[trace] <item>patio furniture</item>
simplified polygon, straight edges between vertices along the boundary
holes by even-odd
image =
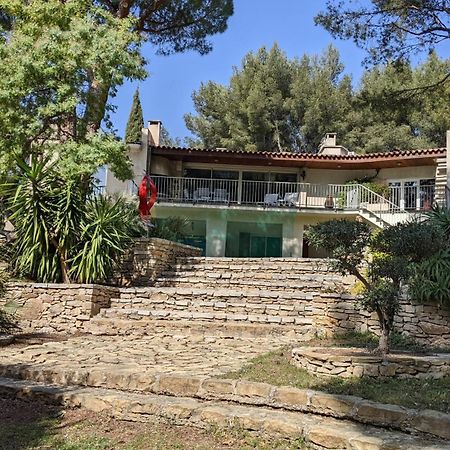
[[[213,200],[216,202],[227,202],[229,201],[229,197],[228,193],[226,189],[216,189],[213,193]]]
[[[277,206],[279,202],[278,201],[278,194],[266,194],[264,198],[264,206]]]
[[[194,201],[210,201],[211,199],[210,189],[208,188],[200,188],[196,190],[195,189],[193,196]]]
[[[299,194],[298,192],[286,192],[284,196],[283,200],[280,201],[280,204],[287,206],[298,206]]]

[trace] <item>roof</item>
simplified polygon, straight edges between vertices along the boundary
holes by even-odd
[[[397,150],[389,152],[361,154],[333,155],[310,153],[276,152],[251,152],[222,149],[207,149],[158,146],[160,147],[152,147],[152,154],[165,157],[172,160],[181,160],[187,162],[199,162],[232,164],[288,166],[335,169],[378,168],[406,166],[436,165],[436,159],[446,157],[446,148],[436,148],[413,150]]]

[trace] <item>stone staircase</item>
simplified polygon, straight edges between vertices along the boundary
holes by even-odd
[[[149,330],[164,326],[188,332],[218,333],[224,335],[235,335],[288,334],[295,338],[309,339],[315,336],[320,326],[320,317],[341,313],[332,306],[338,297],[354,283],[353,279],[343,277],[329,269],[326,261],[314,259],[271,258],[267,259],[209,258],[197,257],[193,258],[179,258],[175,266],[158,278],[153,286],[125,288],[119,289],[117,298],[111,299],[110,307],[101,310],[100,314],[92,319],[88,325],[90,332],[97,334],[144,334]],[[313,306],[313,299],[318,299],[319,306]]]

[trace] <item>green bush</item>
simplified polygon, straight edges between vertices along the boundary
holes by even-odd
[[[0,195],[5,200],[7,213],[15,228],[16,238],[12,245],[12,269],[16,275],[29,278],[41,282],[102,282],[111,275],[121,256],[132,243],[133,237],[144,234],[136,209],[121,199],[93,196],[93,186],[91,177],[79,176],[68,179],[63,178],[49,159],[34,158],[29,165],[22,161],[17,161],[17,172],[11,175],[0,187]]]
[[[176,242],[180,242],[184,238],[189,222],[187,219],[179,217],[168,217],[170,218],[156,220],[153,228],[150,228],[149,233],[149,237],[154,237],[168,240]]]

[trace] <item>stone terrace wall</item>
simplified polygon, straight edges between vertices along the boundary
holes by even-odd
[[[86,321],[88,321],[99,312],[101,308],[108,308],[112,297],[117,296],[118,288],[92,284],[32,284],[10,283],[7,288],[5,296],[0,299],[0,305],[8,305],[17,306],[17,316],[23,332],[64,332],[73,333],[82,330]]]
[[[115,318],[139,320],[155,319],[164,320],[199,320],[205,322],[238,322],[242,324],[272,324],[297,328],[300,334],[323,337],[354,331],[379,333],[378,321],[375,313],[371,314],[358,308],[355,297],[348,294],[317,292],[291,292],[260,290],[212,289],[152,287],[142,288],[120,288],[120,295],[112,300],[111,309],[104,312],[114,322]],[[396,331],[410,336],[420,342],[435,346],[450,347],[450,308],[435,304],[414,304],[407,300],[403,300],[395,322]]]
[[[126,286],[147,286],[152,285],[157,278],[164,272],[170,269],[176,262],[177,258],[182,257],[195,257],[201,255],[202,250],[198,248],[158,238],[141,238],[136,240],[134,247],[123,257],[122,263],[120,268],[110,282],[115,285]]]

